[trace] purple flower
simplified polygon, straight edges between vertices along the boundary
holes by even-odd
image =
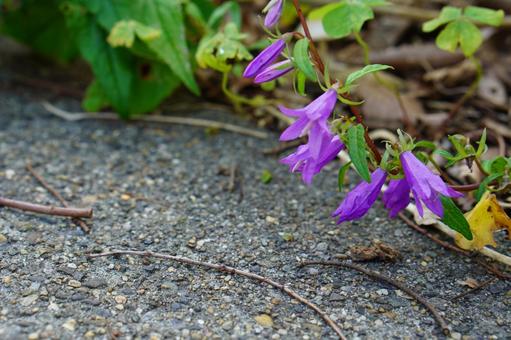
[[[314,176],[321,171],[323,167],[335,158],[340,151],[344,148],[344,144],[339,139],[338,137],[324,131],[321,137],[323,146],[318,157],[316,158],[311,155],[309,143],[298,147],[296,151],[288,156],[280,160],[281,163],[288,165],[291,172],[301,172],[303,181],[307,184],[310,185]]]
[[[396,216],[398,212],[406,208],[410,201],[410,187],[406,179],[402,179],[394,180],[390,180],[389,185],[387,189],[383,195],[383,201],[386,208],[390,210],[389,215],[392,218]]]
[[[348,193],[337,209],[332,215],[332,217],[339,217],[337,223],[339,224],[343,222],[360,218],[367,213],[376,200],[385,181],[387,176],[386,172],[378,167],[371,175],[371,182],[369,183],[363,181],[360,183],[352,190]]]
[[[440,217],[443,217],[443,207],[440,199],[440,195],[451,197],[460,197],[464,195],[448,187],[439,176],[435,174],[423,163],[414,156],[412,152],[406,151],[400,155],[400,159],[405,177],[406,180],[414,196],[418,211],[421,217],[423,216],[423,210],[422,203],[435,214]]]
[[[290,60],[285,60],[272,65],[265,69],[256,76],[254,82],[258,84],[261,83],[270,81],[280,77],[294,69]]]
[[[337,99],[337,93],[335,89],[331,88],[322,95],[303,108],[297,109],[290,109],[279,105],[280,111],[285,115],[299,118],[294,122],[280,136],[280,141],[285,141],[292,140],[304,135],[309,131],[309,145],[312,156],[317,159],[320,153],[324,139],[322,137],[322,133],[329,130],[327,125],[327,121],[335,106]]]
[[[251,61],[243,73],[243,77],[248,78],[252,78],[256,76],[263,71],[277,59],[284,49],[286,45],[284,40],[279,39],[267,47],[257,56]]]
[[[264,21],[264,25],[269,28],[271,28],[277,24],[282,14],[283,4],[283,0],[271,0],[263,12],[268,11]]]

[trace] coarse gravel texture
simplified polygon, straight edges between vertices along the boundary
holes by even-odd
[[[132,257],[87,259],[85,253],[117,249],[150,250],[233,266],[260,274],[284,283],[323,308],[340,324],[348,338],[444,338],[437,325],[426,309],[390,286],[370,279],[350,270],[320,267],[298,268],[298,259],[327,259],[347,251],[353,245],[369,245],[376,238],[400,251],[402,259],[395,263],[371,262],[363,265],[401,280],[429,299],[448,320],[455,338],[508,338],[511,333],[511,285],[500,280],[458,301],[450,302],[451,298],[467,290],[461,283],[469,278],[482,282],[492,277],[471,261],[443,249],[396,220],[390,220],[379,202],[363,220],[338,226],[330,215],[343,197],[337,190],[337,165],[328,166],[308,188],[273,157],[264,156],[260,150],[276,145],[277,136],[263,140],[225,132],[209,134],[199,127],[92,121],[66,122],[47,113],[40,104],[40,99],[50,99],[58,107],[79,111],[79,101],[35,89],[12,84],[5,76],[0,82],[0,191],[3,196],[47,204],[59,203],[24,169],[27,161],[74,206],[94,206],[91,234],[85,235],[70,219],[25,213],[5,208],[0,209],[0,339],[161,338],[241,338],[304,339],[335,338],[335,334],[318,315],[278,290],[245,278],[160,260]],[[250,126],[248,122],[227,114],[205,110],[192,115]],[[238,169],[234,191],[228,190],[230,168],[235,164]],[[268,169],[274,177],[268,185],[261,182],[261,173]]]

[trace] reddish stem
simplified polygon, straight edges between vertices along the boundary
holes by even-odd
[[[4,206],[16,209],[38,213],[42,214],[62,216],[68,217],[81,218],[91,218],[93,214],[92,209],[88,208],[73,208],[67,207],[67,208],[51,206],[42,205],[0,197],[0,206]]]

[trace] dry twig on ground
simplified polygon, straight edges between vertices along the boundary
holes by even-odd
[[[253,273],[225,265],[199,261],[184,257],[171,255],[149,251],[115,250],[102,253],[87,254],[88,258],[93,258],[123,255],[128,255],[144,257],[153,257],[189,265],[212,269],[217,271],[245,277],[263,283],[265,283],[284,292],[292,298],[297,300],[315,312],[333,329],[340,339],[346,339],[342,332],[341,328],[328,315],[328,314],[319,307],[290,288],[269,278]]]
[[[319,265],[334,266],[347,268],[355,270],[368,276],[373,279],[387,283],[399,289],[407,294],[423,305],[427,309],[428,309],[440,326],[445,335],[449,335],[450,333],[447,323],[434,306],[430,302],[407,286],[389,277],[359,265],[353,263],[336,261],[302,261],[299,266]]]

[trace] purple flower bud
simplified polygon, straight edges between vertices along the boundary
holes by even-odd
[[[385,171],[379,168],[371,174],[371,182],[369,183],[363,181],[347,194],[345,198],[337,209],[332,215],[332,217],[339,217],[337,223],[339,224],[343,222],[358,219],[365,215],[374,203],[375,202],[386,179],[387,175]]]
[[[390,210],[389,215],[392,218],[396,216],[398,212],[406,208],[410,201],[410,188],[406,179],[402,178],[404,179],[391,180],[387,189],[383,195],[383,201],[386,208]]]
[[[290,60],[285,60],[280,62],[279,62],[270,66],[261,72],[255,77],[254,82],[258,84],[270,81],[279,78],[294,69]]]
[[[292,124],[281,134],[280,139],[282,141],[292,140],[304,135],[310,131],[309,138],[309,142],[311,150],[313,156],[317,158],[320,152],[322,139],[321,136],[324,131],[329,132],[327,121],[333,110],[337,101],[337,94],[336,90],[331,88],[322,95],[303,108],[297,109],[291,109],[281,106],[278,107],[284,115],[299,118]]]
[[[340,151],[344,148],[344,144],[339,139],[338,137],[324,131],[321,137],[322,141],[322,147],[317,158],[313,157],[310,150],[310,143],[298,147],[297,151],[280,160],[281,163],[288,165],[291,172],[301,172],[303,181],[307,184],[310,185],[314,176],[320,172],[324,166],[334,159]]]
[[[460,197],[464,195],[452,189],[445,184],[439,175],[434,174],[428,167],[414,156],[412,152],[406,151],[400,155],[400,159],[405,177],[406,180],[413,194],[420,216],[423,216],[423,209],[422,204],[426,205],[434,214],[440,217],[443,217],[443,207],[440,199],[440,195],[451,197]]]
[[[251,61],[243,73],[243,77],[248,78],[253,78],[264,70],[277,59],[284,49],[286,45],[284,40],[281,39],[276,41],[267,47],[257,56]]]
[[[274,3],[272,5],[270,1],[271,6],[269,9],[264,21],[264,25],[268,28],[271,28],[277,24],[282,14],[283,4],[283,0],[277,0],[272,2]],[[264,8],[267,9],[269,8]]]

